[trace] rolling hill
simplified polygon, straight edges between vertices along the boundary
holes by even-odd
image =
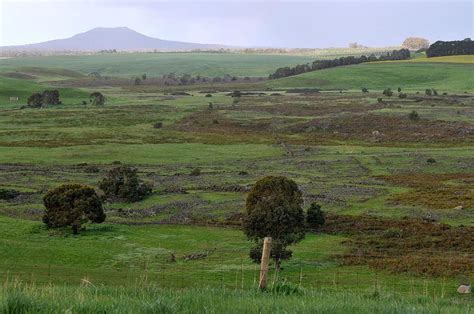
[[[110,49],[125,50],[152,50],[154,49],[162,51],[180,51],[200,49],[215,49],[226,48],[222,45],[205,44],[164,40],[147,36],[126,27],[106,28],[95,28],[86,32],[77,34],[69,38],[63,39],[59,39],[32,44],[0,47],[0,50],[19,51],[97,51]]]
[[[448,91],[462,92],[467,91],[471,92],[474,91],[474,79],[472,75],[474,68],[474,64],[464,63],[449,63],[445,61],[436,62],[436,60],[431,60],[431,62],[400,62],[390,61],[367,63],[357,65],[345,66],[310,72],[298,75],[275,80],[271,80],[266,83],[268,87],[275,88],[317,88],[325,90],[333,89],[350,90],[359,90],[363,87],[380,90],[387,88],[395,89],[399,87],[403,89],[423,91],[428,88],[434,88],[441,92]]]

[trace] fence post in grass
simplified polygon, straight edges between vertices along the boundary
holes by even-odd
[[[259,289],[265,289],[267,285],[267,279],[269,263],[269,260],[271,248],[272,238],[270,237],[265,237],[264,240],[262,255],[261,261],[260,274],[259,285]]]

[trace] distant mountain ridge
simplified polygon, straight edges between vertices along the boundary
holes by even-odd
[[[205,50],[211,50],[231,47],[227,46],[214,44],[204,44],[164,40],[147,36],[139,33],[127,27],[117,27],[113,28],[97,27],[86,32],[77,34],[69,38],[52,40],[38,43],[13,46],[6,46],[0,47],[1,50],[28,51],[95,51],[115,49],[118,50],[147,50],[174,51],[183,51],[200,49]]]

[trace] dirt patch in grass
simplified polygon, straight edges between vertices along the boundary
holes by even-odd
[[[474,272],[474,227],[457,227],[416,219],[405,218],[401,219],[388,219],[371,216],[353,216],[329,215],[322,231],[327,233],[352,235],[350,239],[345,242],[351,249],[340,257],[344,265],[368,265],[373,268],[389,270],[394,273],[408,273],[418,275],[440,276],[469,275]]]
[[[400,174],[381,177],[392,184],[411,187],[413,189],[405,193],[398,194],[391,197],[389,201],[394,204],[413,205],[418,205],[429,208],[444,209],[452,209],[457,207],[463,209],[474,209],[474,190],[473,186],[474,178],[474,173],[458,173],[454,174]]]
[[[474,126],[470,124],[461,122],[436,121],[432,120],[421,119],[417,121],[412,121],[408,117],[400,116],[378,115],[370,114],[348,115],[326,119],[315,119],[311,121],[296,125],[291,127],[290,131],[299,133],[304,132],[336,139],[345,140],[359,140],[384,143],[403,142],[470,142],[474,142]]]

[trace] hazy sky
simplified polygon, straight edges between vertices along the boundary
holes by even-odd
[[[461,39],[473,36],[473,1],[410,1],[406,0],[364,1],[289,1],[216,0],[212,1],[168,0],[140,1],[84,0],[0,0],[0,45],[13,45],[39,42],[59,38],[65,38],[95,27],[109,27],[126,26],[146,35],[163,39],[244,46],[299,47],[346,47],[350,41],[369,46],[388,46],[399,45],[407,36],[418,36],[427,38],[431,41]]]

